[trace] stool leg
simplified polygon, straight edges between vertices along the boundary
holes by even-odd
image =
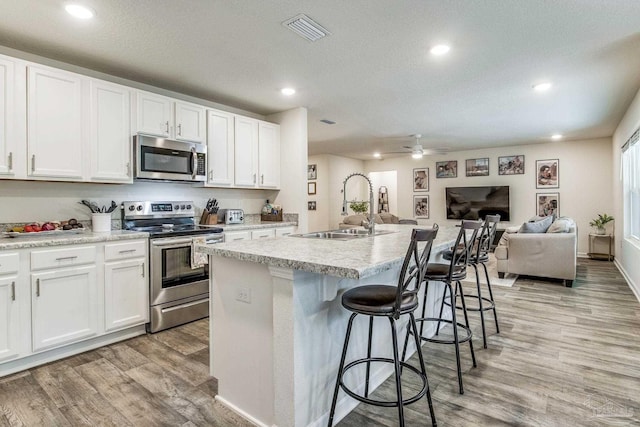
[[[328,423],[328,427],[332,427],[333,419],[335,413],[335,409],[337,401],[338,393],[342,380],[343,372],[350,335],[354,318],[356,317],[357,313],[353,313],[350,317],[345,337],[345,341],[343,347],[335,388]]]
[[[372,334],[373,323],[373,319],[374,320],[373,316],[370,316],[369,327],[368,341],[367,358],[370,359],[371,357]],[[364,397],[368,397],[369,393],[369,389],[370,367],[370,361],[367,361],[366,368],[366,377],[365,388]]]
[[[460,394],[464,394],[462,379],[460,356],[458,334],[457,328],[456,311],[455,307],[456,303],[456,296],[452,291],[450,283],[446,283],[446,287],[449,288],[450,293],[452,296],[451,300],[452,304],[452,325],[454,337],[454,342],[456,357],[457,370],[459,386],[459,390]]]
[[[395,321],[393,317],[389,317],[390,322],[391,326],[392,336],[393,351],[395,370],[395,376],[397,396],[399,423],[400,427],[404,427],[403,403],[402,394],[400,371],[400,363],[398,355],[397,334],[396,328]]]
[[[411,325],[410,325],[413,330],[415,340],[417,348],[418,356],[422,372],[425,378],[426,392],[427,399],[430,411],[431,418],[432,422],[432,426],[437,426],[430,390],[426,369],[422,352],[421,347],[421,339],[417,335],[417,327],[414,315],[410,312],[410,319]],[[404,361],[404,354],[403,359]]]
[[[425,319],[428,288],[429,281],[425,281],[425,288],[424,292],[422,309],[421,314],[421,318]],[[420,321],[420,337],[422,337],[423,329],[424,325],[424,321]]]
[[[486,264],[482,263],[482,265],[484,269],[486,278],[487,278],[487,286],[489,293],[491,302],[493,303],[493,311],[496,328],[497,333],[499,334],[499,327],[497,313],[495,305],[495,301],[493,295],[488,273],[488,268],[487,270]]]
[[[468,314],[466,309],[466,305],[462,288],[460,281],[456,281],[456,291],[459,287],[460,291],[460,297],[466,326],[471,332],[470,325],[468,319]],[[473,345],[473,339],[469,339],[469,342],[472,359],[473,367],[477,367],[477,365]]]
[[[442,298],[440,310],[438,318],[439,319],[442,319],[443,310],[445,303],[446,296],[446,292],[448,288],[449,287],[445,286],[443,292],[443,296]],[[441,321],[439,320],[438,321],[436,330],[435,335],[439,334],[440,325]],[[453,311],[456,308],[452,308]],[[449,290],[451,291],[450,287]],[[451,306],[454,307],[456,306]],[[424,318],[424,313],[423,316]]]
[[[481,287],[479,275],[479,271],[476,263],[472,264],[475,271],[476,280],[478,297],[479,305],[479,310],[481,321],[482,332],[483,340],[483,346],[486,350],[487,345],[484,314],[483,307],[483,302],[481,294]]]

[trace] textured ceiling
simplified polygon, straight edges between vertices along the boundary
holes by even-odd
[[[541,142],[558,131],[571,140],[610,136],[640,85],[640,0],[491,0],[346,0],[77,0],[94,8],[98,16],[90,22],[76,22],[64,12],[61,0],[4,0],[0,17],[0,44],[123,77],[263,114],[304,106],[309,110],[309,152],[341,154],[366,159],[374,150],[395,151],[412,142],[407,136],[421,132],[424,147],[445,147],[451,150]],[[283,27],[280,23],[302,12],[308,15],[329,30],[332,36],[310,43]],[[443,40],[453,46],[449,55],[437,58],[428,54],[431,46]],[[530,90],[533,83],[550,79],[555,85],[544,95]],[[291,85],[299,91],[294,97],[284,98],[278,89]],[[322,124],[320,119],[334,120],[336,125]]]

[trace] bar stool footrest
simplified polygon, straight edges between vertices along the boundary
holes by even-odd
[[[427,393],[427,379],[417,368],[405,362],[401,361],[398,363],[404,368],[408,369],[418,375],[422,381],[422,387],[420,391],[412,397],[402,400],[402,406],[407,405],[415,402],[422,398]],[[381,401],[367,398],[354,392],[345,385],[341,379],[340,386],[346,394],[353,398],[362,402],[376,406],[385,407],[398,407],[398,401]],[[362,358],[351,362],[344,367],[342,374],[343,378],[345,374],[349,369],[361,364],[369,362],[379,362],[395,364],[394,359],[374,357],[376,358]]]
[[[468,341],[472,339],[472,332],[470,328],[463,324],[456,322],[459,332],[463,332],[463,336],[458,336],[458,343],[463,343]],[[421,336],[422,341],[437,343],[442,344],[455,344],[455,340],[449,340],[436,338],[436,336],[429,338]],[[417,323],[422,322],[439,322],[444,323],[453,324],[453,320],[434,318],[420,318],[415,320]]]
[[[483,302],[485,302],[489,305],[485,306],[483,305],[482,311],[487,311],[495,309],[495,302],[486,297],[482,297]],[[466,304],[466,311],[481,311],[479,307],[470,307],[469,304]],[[478,299],[478,295],[468,294],[464,294],[464,298],[469,298]],[[450,306],[452,305],[448,296],[444,303],[445,305]],[[456,309],[462,310],[464,307],[456,305]]]

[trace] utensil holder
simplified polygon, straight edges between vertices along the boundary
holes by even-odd
[[[92,232],[111,232],[111,213],[93,213],[91,218],[92,220]]]

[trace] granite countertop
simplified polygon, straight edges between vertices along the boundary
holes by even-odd
[[[145,232],[140,232],[120,230],[112,230],[111,232],[99,233],[95,233],[88,231],[81,233],[62,235],[39,235],[36,233],[31,233],[27,235],[16,237],[0,236],[0,250],[10,250],[39,247],[56,246],[91,243],[110,241],[141,239],[147,238],[149,234]]]
[[[198,251],[212,255],[259,263],[333,276],[360,279],[378,274],[402,263],[410,240],[410,235],[414,225],[401,225],[381,224],[376,226],[376,230],[394,231],[388,234],[350,240],[315,239],[287,236],[289,237],[241,241],[197,246]],[[442,226],[439,231],[431,253],[436,253],[451,246],[460,231],[458,227]]]

